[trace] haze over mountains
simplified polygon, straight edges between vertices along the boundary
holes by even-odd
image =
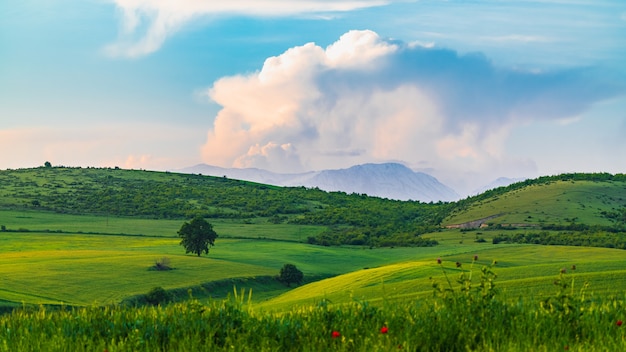
[[[471,196],[480,194],[489,190],[510,185],[511,184],[524,181],[527,178],[513,178],[501,177],[497,179],[486,185],[475,190],[470,194]]]
[[[401,200],[417,200],[422,202],[453,201],[462,198],[459,194],[430,175],[420,172],[416,172],[399,163],[385,163],[381,164],[368,164],[358,165],[345,169],[314,171],[304,173],[286,174],[277,173],[255,168],[224,168],[202,164],[175,171],[185,173],[197,173],[212,176],[225,176],[230,178],[280,186],[303,186],[311,188],[317,187],[326,191],[342,191],[348,193],[356,193],[385,198]]]

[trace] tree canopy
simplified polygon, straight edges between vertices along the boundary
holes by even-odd
[[[180,243],[185,249],[187,253],[193,253],[199,256],[204,252],[207,254],[209,253],[209,247],[214,245],[215,240],[218,236],[211,224],[201,217],[197,217],[189,222],[185,222],[177,233],[182,239]]]
[[[286,264],[281,268],[278,280],[290,286],[290,283],[296,283],[298,284],[302,282],[303,278],[303,274],[295,265],[291,264]]]

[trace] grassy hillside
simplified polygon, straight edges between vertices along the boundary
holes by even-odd
[[[0,210],[27,210],[46,211],[64,214],[127,217],[150,219],[187,219],[198,215],[212,219],[231,219],[243,224],[260,223],[326,226],[326,230],[313,236],[305,236],[302,241],[325,245],[352,244],[376,246],[401,245],[432,245],[423,241],[420,235],[437,228],[449,205],[445,204],[425,204],[417,202],[401,202],[354,194],[349,195],[341,192],[325,192],[315,189],[276,187],[218,177],[170,173],[112,169],[72,168],[43,168],[0,171]]]
[[[307,278],[329,277],[373,265],[381,265],[413,257],[415,248],[381,249],[367,249],[359,247],[323,247],[297,242],[300,237],[323,230],[313,226],[255,224],[236,224],[225,220],[215,222],[215,229],[220,236],[208,256],[199,257],[185,254],[175,233],[183,221],[134,219],[108,217],[78,216],[47,213],[0,211],[0,218],[7,223],[22,227],[24,232],[0,232],[0,278],[0,305],[13,303],[86,305],[116,303],[127,297],[145,293],[156,286],[172,289],[198,286],[202,284],[232,278],[273,277],[285,263],[293,263],[304,272]],[[288,289],[281,285],[257,286],[252,279],[245,287],[254,287],[256,300]],[[168,257],[174,270],[161,272],[150,270],[156,261],[163,257]],[[204,292],[204,296],[221,297],[232,290],[232,285],[225,290]],[[68,228],[84,233],[68,233]],[[38,232],[42,229],[53,229],[49,232]],[[119,229],[131,234],[121,235]],[[263,293],[264,289],[275,293]],[[103,228],[107,234],[99,233]]]
[[[486,223],[493,224],[525,226],[568,225],[574,223],[603,226],[624,225],[608,215],[623,212],[626,208],[626,182],[622,180],[561,180],[559,176],[536,182],[523,183],[460,202],[457,208],[441,223],[447,226],[492,217]]]
[[[232,278],[266,278],[274,276],[285,263],[294,263],[310,279],[333,278],[312,284],[265,303],[267,307],[286,307],[327,297],[333,301],[344,302],[353,298],[379,300],[383,297],[409,297],[426,295],[433,291],[429,277],[441,278],[441,268],[434,264],[437,257],[447,262],[466,262],[474,255],[479,255],[482,265],[496,259],[502,287],[515,294],[529,289],[533,295],[542,295],[538,288],[562,267],[574,264],[598,292],[607,292],[607,280],[623,274],[624,269],[619,260],[624,252],[599,249],[495,244],[505,227],[493,226],[483,231],[442,230],[437,226],[461,223],[496,215],[489,224],[512,225],[522,234],[549,225],[587,224],[599,227],[587,236],[623,237],[621,233],[608,232],[603,228],[619,228],[626,198],[626,182],[614,177],[597,181],[594,175],[546,178],[510,186],[452,204],[427,204],[403,202],[299,188],[279,188],[221,178],[140,171],[105,169],[39,168],[0,171],[0,249],[0,303],[10,305],[16,302],[83,305],[113,303],[159,286],[169,289],[181,289]],[[208,217],[220,237],[208,257],[185,256],[176,234],[186,217],[199,214]],[[255,289],[254,300],[264,301],[288,290],[274,282],[251,279],[244,285]],[[167,256],[175,270],[163,272],[149,270],[155,261]],[[394,244],[414,244],[423,238],[427,238],[438,246],[393,248]],[[222,296],[230,289],[212,288],[200,293],[205,296]],[[357,246],[320,246],[311,244],[337,244],[341,243],[361,244]],[[550,230],[549,236],[565,236],[562,231]]]
[[[450,204],[423,204],[294,188],[279,188],[214,177],[106,169],[43,168],[0,171],[0,308],[27,306],[0,317],[0,350],[69,350],[81,345],[86,350],[225,350],[237,346],[244,350],[494,350],[623,350],[626,280],[625,246],[626,242],[626,184],[622,176],[574,174],[528,181]],[[208,218],[219,236],[208,256],[185,255],[176,233],[184,221],[195,214]],[[131,302],[159,285],[182,301],[190,290],[197,299],[164,307],[130,308],[116,303]],[[291,289],[273,279],[285,262],[294,264],[305,273],[305,285]],[[440,225],[452,225],[491,217],[485,229],[442,229]],[[241,296],[230,301],[212,300],[233,293],[233,286],[252,293],[249,306]],[[38,304],[87,306],[81,309],[37,310],[29,306]],[[152,271],[153,264],[165,256],[174,270]],[[520,243],[557,244],[560,238],[579,247]],[[580,247],[601,244],[591,241],[596,239],[615,248]]]
[[[341,304],[355,301],[366,301],[379,304],[386,302],[413,300],[431,297],[433,293],[433,281],[447,286],[444,269],[456,291],[460,286],[456,281],[462,272],[473,273],[475,285],[479,280],[481,268],[498,261],[492,270],[497,274],[496,287],[504,297],[515,300],[519,297],[526,297],[531,300],[537,300],[554,294],[556,289],[553,283],[558,276],[561,269],[566,269],[570,278],[575,279],[575,292],[579,293],[587,284],[586,293],[590,295],[606,295],[617,294],[626,290],[626,282],[622,279],[626,273],[626,264],[624,250],[584,247],[521,245],[500,245],[472,243],[460,244],[463,234],[457,231],[447,231],[439,235],[447,238],[447,242],[435,248],[420,249],[412,259],[374,268],[363,269],[323,280],[292,290],[261,304],[262,309],[275,310],[287,310],[297,306],[315,305],[324,300],[337,304]],[[437,264],[437,258],[442,259],[442,265]],[[455,267],[457,262],[463,265],[459,268]],[[472,264],[474,255],[479,258]],[[573,265],[576,269],[571,271]]]

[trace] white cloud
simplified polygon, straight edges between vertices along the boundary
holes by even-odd
[[[255,167],[263,169],[272,169],[276,172],[285,172],[287,173],[295,169],[300,169],[301,165],[298,154],[294,147],[289,143],[280,145],[270,142],[263,146],[256,144],[250,147],[248,151],[245,155],[241,156],[234,161],[233,166],[243,168]]]
[[[216,117],[203,148],[204,162],[227,167],[234,166],[258,167],[285,172],[348,166],[358,163],[402,160],[411,165],[465,174],[479,173],[485,170],[502,171],[501,165],[519,164],[535,169],[533,161],[508,157],[504,151],[507,138],[516,126],[546,119],[558,122],[577,116],[595,102],[623,91],[623,85],[611,85],[602,80],[600,75],[588,70],[573,70],[557,72],[526,72],[495,67],[483,56],[478,54],[460,55],[450,50],[384,40],[371,31],[350,31],[326,49],[311,43],[289,49],[279,56],[268,58],[260,71],[246,75],[225,77],[217,81],[207,93],[217,103],[223,107]]]
[[[218,15],[240,15],[260,17],[278,17],[309,14],[314,16],[328,19],[327,13],[343,12],[368,7],[387,5],[391,0],[248,0],[230,0],[226,1],[204,0],[112,0],[120,11],[122,19],[120,34],[118,41],[105,47],[105,52],[112,56],[136,57],[152,53],[160,48],[167,38],[189,22],[197,18]]]

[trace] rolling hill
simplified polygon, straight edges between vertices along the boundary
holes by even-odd
[[[518,183],[507,187],[503,187],[457,203],[457,208],[443,221],[442,225],[447,226],[462,224],[486,218],[484,224],[519,227],[544,227],[548,225],[561,225],[582,224],[590,226],[606,226],[623,225],[620,215],[626,210],[626,182],[619,177],[602,180],[594,179],[594,175],[580,176],[563,175],[553,177]]]
[[[203,296],[220,297],[229,290],[206,285],[235,278],[239,288],[254,287],[261,307],[278,310],[327,299],[337,303],[358,299],[379,301],[418,297],[432,293],[431,278],[444,281],[442,269],[436,263],[436,258],[441,258],[446,271],[455,276],[460,272],[454,262],[467,263],[477,254],[481,266],[496,260],[500,286],[513,296],[529,293],[538,297],[550,291],[550,281],[561,268],[577,265],[576,275],[593,284],[593,290],[601,294],[625,288],[616,284],[625,272],[622,249],[579,247],[595,245],[591,242],[569,246],[542,246],[512,239],[498,240],[504,234],[553,236],[570,239],[576,236],[600,237],[617,248],[625,242],[626,181],[623,175],[593,174],[569,174],[523,181],[452,203],[428,204],[293,187],[277,187],[219,177],[129,170],[78,168],[37,168],[0,171],[0,236],[2,256],[0,260],[0,304],[17,305],[21,302],[52,304],[62,302],[77,305],[118,302],[126,297],[141,294],[156,285],[178,292],[190,288]],[[184,255],[175,234],[184,220],[195,214],[209,218],[220,237],[208,257],[197,258]],[[283,264],[290,262],[296,264],[310,281],[326,278],[289,292],[270,280]],[[162,273],[148,270],[162,256],[170,257],[176,270]],[[489,218],[482,229],[448,229],[444,227]],[[417,240],[424,238],[434,242],[422,247]]]

